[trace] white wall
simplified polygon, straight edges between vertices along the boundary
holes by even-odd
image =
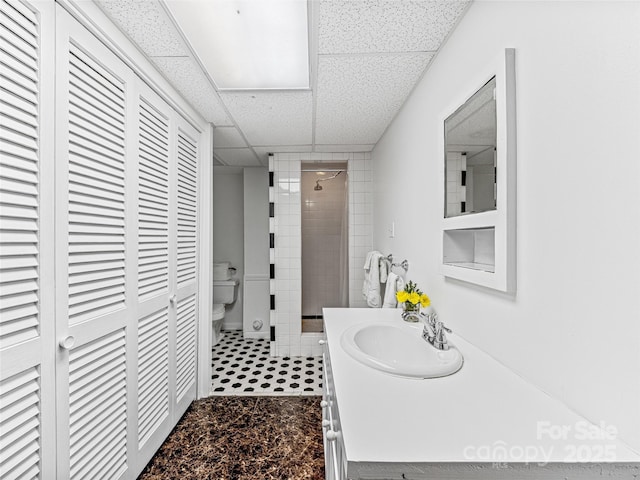
[[[443,321],[471,342],[594,422],[604,421],[618,428],[619,438],[640,452],[640,144],[640,2],[506,2],[478,1],[473,4],[374,151],[375,216],[374,247],[410,260],[409,278],[415,280],[429,294]],[[438,151],[437,122],[470,73],[496,58],[505,47],[516,47],[518,167],[517,254],[517,295],[508,296],[441,277],[438,273],[442,200],[437,197],[441,159]],[[396,221],[396,238],[389,239],[386,231],[391,221]]]
[[[236,303],[227,306],[222,329],[237,330],[242,329],[243,316],[242,307],[243,302],[242,281],[244,273],[244,255],[243,240],[244,236],[243,183],[243,175],[241,169],[214,167],[213,196],[213,252],[214,262],[225,261],[230,261],[237,270],[235,277],[240,283]]]
[[[269,338],[269,262],[269,180],[267,168],[244,168],[244,175],[244,276],[243,330],[245,338]],[[254,323],[257,319],[263,323],[260,328],[254,328]]]
[[[245,274],[269,275],[269,225],[268,168],[263,168],[243,168],[244,182],[243,186],[244,194],[244,250]]]

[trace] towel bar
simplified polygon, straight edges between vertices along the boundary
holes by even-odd
[[[393,267],[400,267],[404,269],[406,271],[408,271],[409,265],[408,261],[406,259],[399,263],[394,263],[392,254],[389,254],[385,259],[389,264],[390,268]]]

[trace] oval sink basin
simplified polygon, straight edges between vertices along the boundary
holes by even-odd
[[[458,371],[463,363],[462,354],[449,342],[449,350],[438,350],[421,338],[421,330],[411,327],[406,327],[385,323],[367,323],[353,326],[347,329],[341,337],[341,347],[353,358],[363,364],[377,370],[398,376],[416,378],[434,378],[450,375]]]

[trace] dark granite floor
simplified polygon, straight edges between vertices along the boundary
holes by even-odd
[[[191,406],[140,476],[138,480],[277,480],[320,480],[325,479],[321,421],[320,397],[276,397],[218,396],[196,401]]]

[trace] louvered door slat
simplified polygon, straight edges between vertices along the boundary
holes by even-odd
[[[97,202],[108,206],[111,208],[117,208],[120,206],[121,198],[121,192],[101,189],[96,185],[81,183],[75,183],[73,186],[73,191],[69,193],[69,200],[72,201],[79,202],[83,200],[86,202]]]
[[[9,97],[13,96],[15,98],[9,102],[20,106],[24,106],[24,109],[28,111],[30,106],[38,105],[38,100],[37,91],[34,91],[30,81],[25,81],[25,77],[16,74],[8,69],[4,69],[4,75],[2,75],[3,84],[10,94],[5,96]],[[0,50],[2,50],[1,45]]]
[[[3,71],[0,75],[5,82],[5,87],[9,92],[13,92],[10,86],[15,85],[22,91],[31,92],[36,89],[38,84],[37,79],[37,73],[31,65],[27,65],[14,57],[5,56],[0,63]],[[12,107],[7,113],[7,117],[11,117],[20,114],[19,110]],[[6,34],[6,29],[0,27],[0,33]],[[20,77],[20,81],[16,81],[16,77]],[[29,97],[32,98],[32,96],[29,92]]]
[[[39,31],[37,25],[34,21],[34,13],[19,2],[12,2],[11,4],[7,4],[0,12],[3,24],[16,25],[22,30],[25,36],[29,36],[34,40],[34,44],[39,35]]]
[[[80,181],[73,182],[80,185],[89,184],[96,188],[103,188],[100,182],[105,182],[109,184],[106,190],[109,192],[114,191],[114,186],[116,192],[125,189],[122,180],[122,163],[121,152],[114,151],[111,146],[100,143],[93,143],[83,135],[82,130],[76,129],[70,135],[70,160],[79,167],[85,167],[81,170],[69,172],[80,176]],[[98,182],[94,182],[90,181],[97,175]]]
[[[138,256],[139,260],[138,291],[141,299],[168,292],[169,209],[169,119],[151,105],[148,100],[140,97],[139,110],[139,167],[138,230]]]
[[[104,252],[109,252],[114,251],[114,247],[113,242],[106,243],[88,243],[78,242],[71,246],[70,245],[69,251],[71,252],[81,254],[79,253]]]
[[[177,272],[178,288],[189,282],[195,281],[196,265],[195,251],[196,247],[196,235],[192,232],[196,231],[197,198],[195,185],[197,184],[197,153],[196,142],[187,136],[184,132],[180,131],[178,137],[178,190],[177,235],[178,239],[177,248]]]
[[[34,232],[22,233],[24,232],[0,232],[0,244],[9,244],[6,249],[2,249],[4,256],[0,258],[0,270],[2,270],[2,280],[8,283],[11,279],[18,281],[23,278],[32,278],[33,271],[31,267],[37,267],[38,263],[36,255],[31,253],[37,250],[37,234]],[[25,249],[20,249],[19,244],[26,244]],[[10,254],[14,251],[13,255]]]
[[[0,381],[0,432],[0,475],[3,479],[36,478],[39,472],[40,442],[40,398],[39,372],[37,368],[31,368]]]
[[[139,337],[138,350],[138,431],[139,444],[142,446],[169,414],[168,367],[168,312],[166,307],[159,311],[145,317],[139,321],[138,333]]]
[[[90,97],[91,103],[103,113],[117,120],[124,121],[124,114],[119,107],[124,101],[124,90],[122,81],[114,77],[110,71],[105,74],[105,70],[79,48],[72,44],[70,49],[69,82],[72,87],[69,92],[71,98]]]
[[[70,477],[79,479],[90,478],[105,478],[105,472],[123,473],[126,469],[126,432],[127,428],[125,330],[117,330],[112,333],[70,351],[69,376],[70,441]]]
[[[4,92],[0,92],[0,101],[3,105],[2,109],[4,118],[8,119],[6,121],[18,122],[27,125],[37,127],[33,113],[28,113],[21,109],[17,108],[13,105],[3,100],[7,96]]]
[[[39,151],[38,138],[39,116],[38,105],[39,75],[38,44],[39,28],[37,15],[18,2],[1,1],[0,6],[1,30],[0,73],[3,89],[0,99],[0,167],[0,350],[38,336],[39,318],[38,268],[39,236]]]
[[[122,282],[122,278],[117,276],[113,276],[110,278],[103,278],[98,280],[79,283],[70,286],[69,291],[69,295],[76,295],[90,292],[98,290],[109,289],[113,288],[115,289],[119,289]]]
[[[29,280],[11,283],[3,287],[3,296],[11,296],[29,293],[32,292],[37,291],[38,287],[38,282],[34,279]]]
[[[4,129],[3,136],[3,140],[26,145],[34,149],[37,149],[37,125],[33,125],[32,123],[10,117],[5,115],[3,119],[2,128]]]
[[[37,100],[37,96],[23,88],[23,91],[27,91],[29,99],[18,95],[12,90],[8,91],[0,89],[0,102],[8,107],[7,115],[17,118],[14,112],[34,117],[37,117],[38,113]],[[13,86],[17,83],[7,76],[3,76],[3,80],[7,82],[11,82],[10,85]]]
[[[84,97],[72,97],[70,100],[70,108],[75,118],[83,118],[88,116],[101,125],[101,128],[106,130],[113,129],[121,132],[122,124],[121,126],[122,119],[113,117],[105,114],[105,112],[89,101]]]
[[[72,45],[70,51],[69,116],[69,291],[69,317],[72,324],[88,320],[125,307],[125,273],[124,269],[125,253],[124,227],[125,223],[125,194],[124,190],[125,168],[125,125],[124,85],[122,81],[80,49]],[[108,278],[102,279],[98,277],[88,278],[83,275],[91,271],[110,271]]]
[[[0,23],[17,36],[20,40],[19,42],[13,41],[20,46],[20,50],[26,48],[21,44],[26,44],[31,49],[37,49],[39,33],[36,23],[33,20],[33,12],[25,8],[20,3],[16,2],[11,4],[0,12]],[[37,55],[32,58],[37,59]]]
[[[122,270],[124,267],[124,261],[112,261],[110,262],[103,262],[100,264],[96,264],[96,262],[82,263],[73,265],[73,268],[69,267],[69,273],[74,275],[85,275],[96,272],[108,272],[115,275],[120,276],[122,275]],[[74,281],[81,281],[76,278],[74,276]]]
[[[26,41],[17,34],[5,27],[0,27],[2,33],[2,37],[0,37],[0,49],[4,51],[9,57],[22,60],[26,64],[37,62],[37,45],[33,45]]]
[[[176,382],[177,398],[180,399],[188,389],[195,381],[195,310],[196,308],[195,295],[191,295],[178,302],[177,313],[177,363]]]
[[[113,151],[117,155],[121,140],[125,133],[115,129],[100,118],[94,118],[86,112],[70,108],[70,121],[73,126],[75,135],[87,141],[91,144],[101,145],[105,149]]]

